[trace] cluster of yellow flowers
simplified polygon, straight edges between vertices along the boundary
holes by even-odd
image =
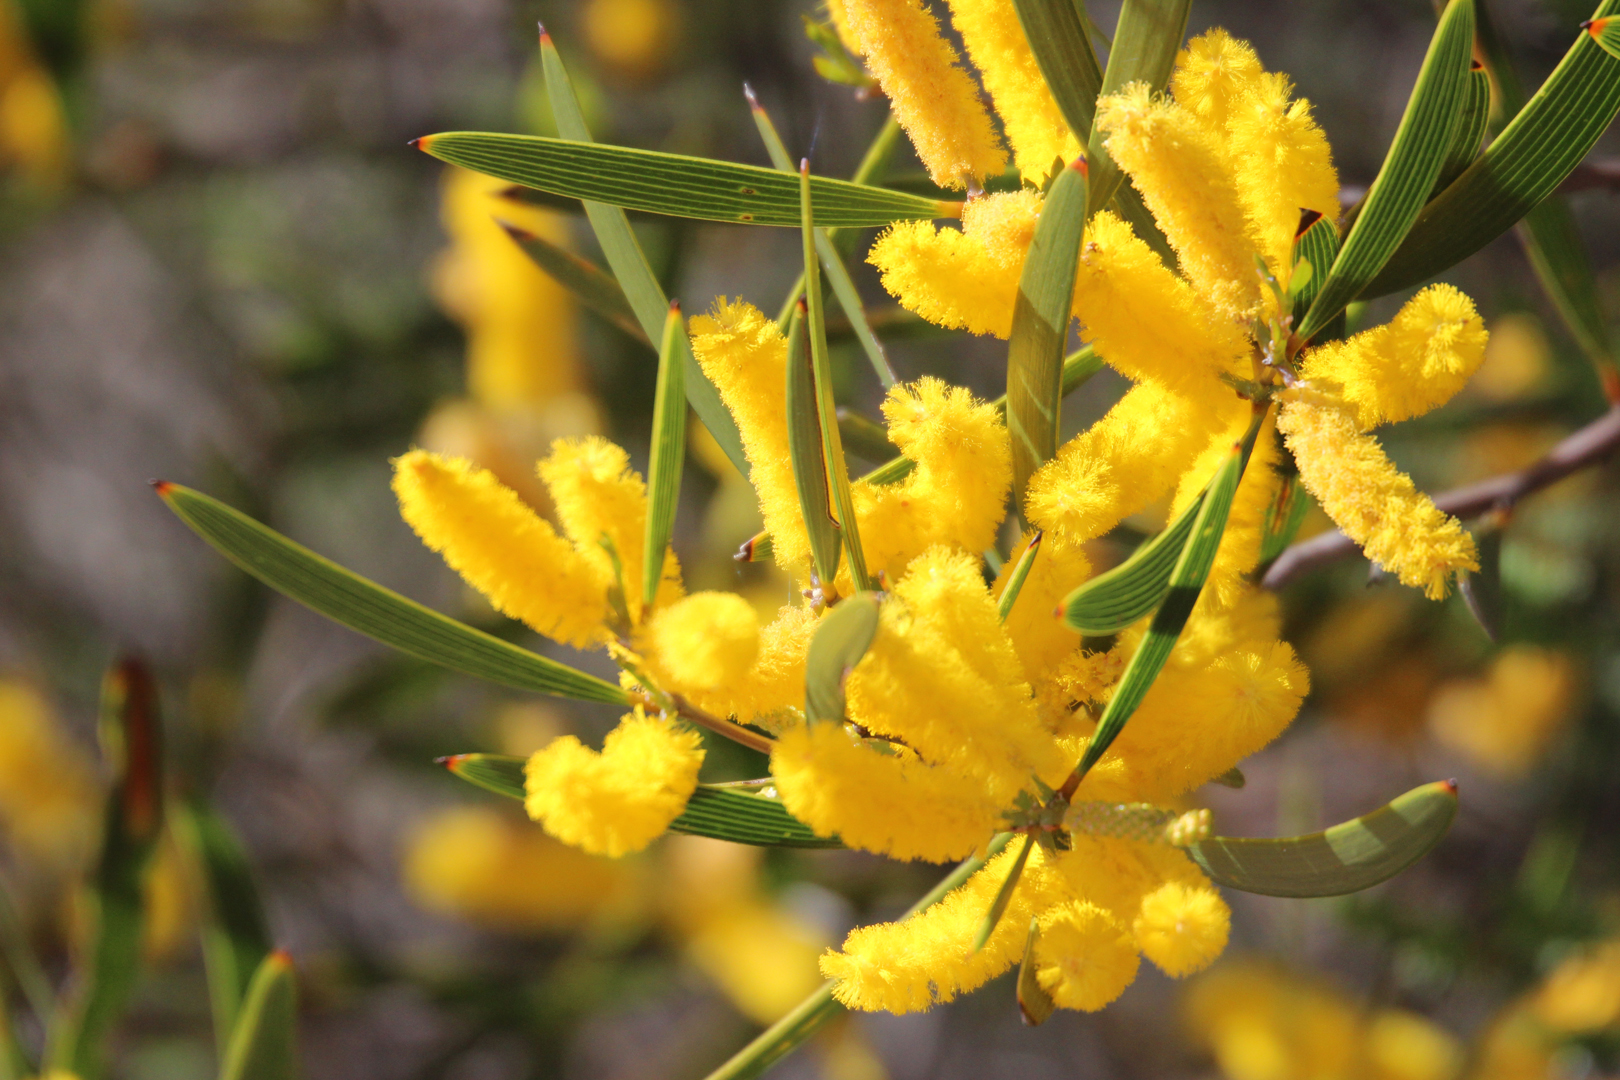
[[[406,521],[498,609],[567,645],[607,648],[639,704],[596,751],[563,736],[528,761],[528,812],[553,835],[594,853],[640,850],[678,815],[695,787],[704,750],[678,714],[692,708],[772,732],[771,773],[785,808],[818,832],[897,859],[948,860],[982,850],[1017,804],[1065,781],[1146,628],[1127,629],[1109,651],[1090,651],[1051,611],[1092,573],[1083,545],[1160,498],[1189,506],[1260,410],[1267,414],[1208,582],[1161,676],[1072,800],[1171,804],[1274,739],[1298,712],[1309,678],[1280,633],[1274,601],[1251,587],[1267,511],[1277,495],[1281,435],[1322,506],[1386,568],[1434,596],[1475,560],[1469,538],[1392,466],[1366,430],[1434,408],[1455,393],[1481,360],[1486,334],[1468,298],[1443,285],[1419,293],[1390,324],[1286,358],[1265,357],[1254,327],[1287,323],[1258,263],[1286,290],[1301,210],[1337,216],[1337,181],[1326,141],[1284,76],[1265,73],[1250,47],[1217,30],[1192,41],[1178,59],[1168,97],[1134,84],[1099,102],[1096,125],[1178,255],[1179,273],[1106,209],[1087,222],[1073,308],[1096,352],[1135,384],[1110,412],[1033,475],[1023,507],[1042,544],[1007,620],[997,610],[1010,570],[987,586],[982,562],[1005,517],[1012,470],[1007,430],[996,408],[934,378],[894,386],[883,405],[889,438],[916,466],[896,483],[852,486],[865,564],[885,589],[874,641],[847,678],[847,724],[805,721],[805,652],[826,606],[855,591],[846,569],[762,626],[748,602],[728,592],[685,595],[679,563],[668,554],[653,605],[642,608],[646,486],[622,449],[598,437],[558,440],[539,466],[560,531],[483,469],[419,450],[397,459],[395,487]],[[844,1005],[904,1013],[979,987],[1015,962],[1035,921],[1035,976],[1060,1006],[1097,1010],[1133,981],[1142,955],[1174,977],[1201,970],[1226,947],[1230,912],[1200,868],[1170,842],[1075,831],[1064,845],[1036,848],[998,926],[978,951],[972,941],[1015,856],[1003,853],[937,905],[902,922],[860,928],[820,962]],[[952,0],[953,18],[993,100],[1028,186],[1009,195],[975,193],[1006,157],[972,80],[919,0],[844,0],[835,12],[937,182],[970,189],[961,229],[899,223],[879,237],[869,256],[902,304],[937,324],[1005,336],[1050,166],[1078,150],[1044,84],[1008,0]],[[810,584],[810,546],[789,454],[785,335],[756,306],[723,298],[689,325],[695,356],[737,421],[777,563]],[[1286,370],[1278,416],[1233,387],[1271,381]]]

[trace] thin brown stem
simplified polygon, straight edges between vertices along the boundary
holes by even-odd
[[[731,721],[714,715],[696,706],[678,694],[672,694],[671,698],[679,715],[693,723],[766,755],[770,754],[775,740]]]
[[[1518,501],[1574,473],[1605,460],[1620,447],[1620,404],[1568,437],[1534,463],[1521,470],[1448,491],[1433,498],[1438,508],[1461,519],[1472,519],[1492,511],[1509,512]],[[1336,530],[1289,546],[1273,563],[1261,580],[1261,587],[1276,591],[1301,575],[1358,553],[1359,547],[1341,531]]]

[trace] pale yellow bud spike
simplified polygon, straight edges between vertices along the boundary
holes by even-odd
[[[413,451],[396,460],[393,486],[404,518],[428,547],[442,554],[448,564],[503,613],[523,621],[539,632],[578,649],[601,644],[611,636],[607,628],[609,581],[600,564],[582,556],[492,474],[458,458],[445,458],[422,451]]]
[[[1233,321],[1216,316],[1205,301],[1165,266],[1159,256],[1111,211],[1101,211],[1089,223],[1075,281],[1074,309],[1092,346],[1112,367],[1134,380],[1152,379],[1185,396],[1231,400],[1231,391],[1217,380],[1222,372],[1250,378],[1252,346],[1243,330]]]
[[[598,435],[583,438],[555,440],[550,455],[539,463],[536,470],[550,491],[560,523],[582,556],[596,564],[608,579],[622,582],[625,605],[633,622],[641,620],[643,546],[645,542],[646,488],[640,476],[630,469],[626,451]],[[677,599],[681,592],[679,570],[672,553],[667,554],[657,600],[658,607]]]
[[[1045,82],[1011,0],[950,0],[951,18],[995,106],[1024,182],[1039,185],[1057,163],[1072,161],[1082,149]]]
[[[1211,304],[1227,317],[1248,318],[1260,311],[1261,285],[1253,260],[1256,250],[1228,159],[1215,132],[1190,111],[1166,99],[1154,99],[1145,83],[1133,83],[1118,93],[1099,100],[1096,127],[1108,135],[1104,145],[1132,181],[1178,255],[1182,273]]]
[[[822,974],[837,981],[833,991],[836,1000],[852,1009],[906,1013],[923,1011],[975,989],[1010,968],[1021,956],[1028,926],[1035,913],[1078,898],[1038,848],[1033,852],[1007,908],[985,945],[976,952],[970,948],[984,916],[1010,870],[1015,852],[1008,850],[990,861],[967,881],[930,908],[900,922],[883,923],[857,928],[847,937],[840,952],[829,951],[821,957]]]
[[[1226,426],[1224,417],[1206,403],[1172,393],[1155,382],[1143,382],[1128,392],[1101,420],[1069,442],[1032,477],[1026,494],[1026,511],[1033,524],[1066,543],[1077,544],[1102,534],[1170,490],[1214,434]]]
[[[1315,210],[1332,219],[1339,215],[1338,180],[1326,137],[1313,120],[1308,100],[1290,100],[1291,87],[1287,76],[1258,74],[1234,105],[1227,123],[1227,152],[1232,163],[1238,189],[1260,251],[1285,286],[1291,273],[1291,250],[1302,210]],[[1312,271],[1325,274],[1326,266]]]
[[[1488,335],[1471,299],[1451,285],[1435,283],[1409,300],[1390,323],[1307,352],[1301,373],[1309,380],[1333,384],[1356,411],[1358,423],[1363,430],[1425,414],[1454,397],[1483,362]]]
[[[1284,404],[1277,423],[1296,459],[1304,485],[1338,526],[1363,549],[1367,557],[1398,577],[1403,584],[1422,589],[1430,599],[1443,599],[1457,571],[1479,569],[1474,543],[1458,521],[1443,512],[1392,464],[1375,439],[1362,433],[1351,409],[1330,403],[1300,400]]]
[[[584,746],[573,735],[560,737],[530,758],[525,768],[526,809],[530,817],[540,823],[551,836],[593,854],[616,857],[640,850],[661,834],[682,811],[696,786],[698,773],[705,756],[700,735],[669,718],[648,717],[639,709],[626,715],[606,739],[600,754]]]
[[[718,298],[709,314],[692,317],[690,325],[694,355],[736,421],[751,468],[750,478],[758,496],[766,531],[771,535],[777,564],[790,572],[804,570],[809,560],[809,544],[792,468],[785,408],[787,342],[778,325],[749,303]]]
[[[1003,171],[1007,160],[972,77],[959,65],[956,52],[940,33],[939,24],[919,0],[843,0],[845,19],[873,76],[890,100],[892,111],[913,143],[934,184],[960,189]]]
[[[900,222],[879,236],[867,258],[880,271],[883,285],[906,309],[939,326],[1008,338],[1025,253],[1032,238],[1042,199],[1038,193],[1027,189],[1016,192],[992,194],[968,201],[963,213],[962,228],[936,227],[931,222]]]
[[[939,862],[963,858],[987,842],[1002,824],[1002,805],[990,797],[978,779],[949,769],[931,767],[908,752],[887,753],[869,746],[840,724],[822,723],[789,728],[773,748],[771,771],[786,808],[821,835],[839,835],[849,846],[899,859]]]
[[[828,19],[843,46],[852,54],[859,56],[861,52],[860,46],[850,31],[845,10],[844,0],[826,0],[825,6]]]

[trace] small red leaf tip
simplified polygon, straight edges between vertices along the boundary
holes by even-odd
[[[450,771],[454,771],[458,764],[469,755],[463,754],[456,754],[440,757],[435,759],[435,763],[443,765]]]
[[[171,482],[159,479],[153,479],[148,481],[150,485],[160,497],[166,497],[175,485]]]
[[[669,305],[668,312],[679,315],[681,311],[680,301],[676,298],[671,298]]]
[[[419,137],[408,141],[407,145],[412,148],[426,151],[429,137]]]
[[[284,949],[277,948],[271,951],[266,958],[267,962],[283,969],[291,969],[293,966],[293,960],[290,954]]]
[[[802,296],[796,301],[795,310],[802,316],[807,314],[807,303],[804,297]]]
[[[743,84],[743,91],[751,109],[756,112],[761,111],[761,106],[754,91],[749,83],[745,81]]]
[[[809,162],[807,157],[803,157],[800,162],[800,170],[801,175],[809,175]]]
[[[1456,778],[1450,778],[1442,782],[1450,794],[1455,795],[1458,791],[1458,782]]]
[[[1471,59],[1470,68],[1471,71],[1478,71],[1483,69],[1484,65],[1478,58]]]
[[[551,40],[549,33],[542,22],[537,22],[537,27],[540,41],[542,45],[551,45]]]
[[[1078,156],[1070,163],[1069,168],[1080,173],[1084,178],[1089,179],[1089,166],[1086,157],[1083,155]]]
[[[1608,24],[1612,21],[1612,17],[1607,16],[1599,18],[1586,20],[1580,26],[1595,38],[1597,38],[1604,33]]]

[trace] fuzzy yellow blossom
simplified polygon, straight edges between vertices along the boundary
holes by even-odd
[[[1134,83],[1120,93],[1099,99],[1096,122],[1111,156],[1126,171],[1180,259],[1183,274],[1218,310],[1233,317],[1249,317],[1258,310],[1262,295],[1252,259],[1255,250],[1234,175],[1217,134],[1190,111],[1167,99],[1154,99],[1145,83]]]
[[[1203,969],[1225,949],[1230,927],[1230,912],[1215,890],[1207,886],[1193,888],[1180,881],[1170,881],[1144,897],[1131,931],[1143,953],[1167,974],[1177,978]]]
[[[1361,434],[1356,416],[1345,406],[1302,400],[1284,405],[1277,421],[1298,464],[1302,481],[1326,512],[1369,557],[1411,587],[1422,588],[1430,599],[1442,598],[1457,571],[1479,569],[1474,543],[1457,520],[1441,512],[1426,495],[1417,491],[1410,478],[1396,469],[1373,437]]]
[[[1044,676],[1076,650],[1075,634],[1052,615],[1061,601],[1091,576],[1091,565],[1082,548],[1054,537],[1043,540],[1004,627],[1020,660],[1026,679],[1032,683]],[[991,593],[999,600],[1022,553],[1032,534],[1027,533],[1004,564]]]
[[[738,425],[766,529],[770,532],[779,566],[793,567],[809,559],[809,541],[801,514],[791,460],[785,407],[787,342],[776,323],[752,305],[720,297],[709,314],[694,316],[689,323],[694,354]]]
[[[868,261],[880,271],[883,285],[906,309],[937,325],[1004,338],[1008,337],[1024,258],[1032,238],[1041,200],[1034,190],[1025,189],[1015,192],[989,194],[969,201],[963,212],[962,227],[940,226],[924,221],[897,222],[880,235],[869,252]]]
[[[817,624],[815,612],[807,607],[785,606],[774,620],[759,629],[757,653],[751,666],[739,676],[708,691],[693,691],[689,696],[696,705],[711,712],[775,730],[781,726],[779,719],[786,710],[803,707],[805,691],[804,664],[810,640]]]
[[[1007,806],[1033,775],[1060,780],[1069,764],[1045,735],[1015,652],[1001,625],[995,604],[983,582],[976,557],[934,547],[915,560],[880,611],[879,629],[868,651],[846,680],[849,715],[874,735],[897,738],[931,763],[949,766],[966,775],[979,777],[993,795]]]
[[[599,436],[554,441],[551,454],[538,464],[537,471],[550,490],[558,518],[580,555],[597,566],[598,572],[609,581],[619,584],[632,622],[641,621],[643,557],[647,500],[645,483],[629,466],[628,455],[622,448]],[[666,552],[662,578],[655,603],[668,604],[681,595],[679,568],[672,552]]]
[[[86,753],[63,734],[44,698],[28,683],[13,679],[0,679],[0,834],[31,864],[47,866],[60,875],[80,870],[92,851],[97,833],[99,793],[94,768]]]
[[[606,910],[618,910],[629,898],[634,876],[626,865],[583,853],[489,808],[466,806],[437,812],[413,828],[402,863],[402,874],[410,896],[427,909],[505,931],[542,932],[564,929],[593,921]]]
[[[1099,536],[1170,489],[1208,443],[1213,433],[1223,427],[1219,415],[1190,399],[1170,392],[1155,382],[1142,382],[1130,390],[1100,421],[1062,446],[1058,454],[1032,476],[1026,492],[1026,510],[1031,520],[1062,541],[1074,544]],[[1153,453],[1141,453],[1142,447],[1153,447]]]
[[[1170,83],[1174,99],[1218,131],[1225,128],[1234,109],[1240,104],[1245,93],[1264,72],[1251,45],[1233,37],[1223,29],[1215,28],[1189,42],[1177,58]]]
[[[415,450],[395,460],[394,488],[404,518],[428,547],[442,554],[447,563],[503,613],[521,620],[539,632],[576,647],[596,646],[607,638],[609,579],[601,563],[582,554],[489,472],[475,467],[463,459],[449,459]]]
[[[678,33],[680,10],[672,0],[588,0],[581,13],[581,28],[588,43],[596,55],[621,72],[634,77],[646,77],[655,73],[665,64]]]
[[[773,748],[771,769],[788,811],[823,835],[838,835],[849,845],[904,860],[920,859],[935,862],[964,857],[985,842],[1000,826],[1005,803],[989,796],[977,778],[952,769],[932,767],[904,748],[877,750],[836,723],[824,722],[785,730]]]
[[[859,56],[861,52],[860,44],[855,38],[849,27],[843,0],[825,0],[826,13],[842,45],[853,55]]]
[[[1011,0],[950,0],[951,19],[996,108],[1024,182],[1037,186],[1060,165],[1075,158],[1081,149],[1044,79]]]
[[[1483,362],[1487,334],[1471,300],[1452,286],[1438,283],[1423,290],[1406,303],[1390,323],[1308,352],[1300,374],[1313,383],[1323,382],[1355,408],[1362,430],[1419,416],[1453,398]]]
[[[654,614],[647,626],[645,638],[646,654],[656,673],[664,677],[666,688],[684,693],[688,690],[711,691],[745,677],[759,653],[760,635],[758,620],[751,603],[735,593],[703,592],[688,596]]]
[[[972,77],[957,64],[957,53],[941,34],[938,23],[919,0],[843,0],[844,21],[869,69],[889,99],[894,115],[907,133],[935,184],[958,189],[1003,171],[1006,159]]]
[[[1575,1034],[1597,1031],[1620,1024],[1620,941],[1611,940],[1579,950],[1561,962],[1548,976],[1529,1001],[1530,1012],[1542,1023],[1554,1031]]]
[[[1333,220],[1339,214],[1338,181],[1325,135],[1312,119],[1309,102],[1291,99],[1292,85],[1285,75],[1260,73],[1233,104],[1225,126],[1239,196],[1247,215],[1259,252],[1286,286],[1291,274],[1291,247],[1302,210],[1314,210]],[[1325,274],[1327,267],[1313,268],[1313,272]]]
[[[553,836],[592,854],[616,856],[643,849],[680,814],[696,786],[698,771],[705,756],[698,734],[666,718],[648,717],[638,708],[609,733],[600,754],[584,746],[573,736],[562,736],[531,756],[525,767],[526,811]]]
[[[1576,668],[1567,655],[1526,645],[1509,646],[1494,659],[1485,680],[1460,680],[1443,685],[1429,704],[1428,723],[1437,740],[1491,772],[1510,777],[1527,774],[1570,717],[1576,684]]]
[[[888,485],[855,484],[853,492],[868,571],[899,575],[918,553],[939,543],[977,553],[992,545],[1011,481],[1011,455],[1004,422],[993,406],[976,400],[970,392],[929,376],[891,389],[883,405],[889,439],[916,465],[900,482]]]
[[[1128,934],[1109,913],[1091,903],[1076,901],[1054,909],[1041,919],[1041,934],[1035,946],[1036,978],[1059,1006],[1085,1011],[1095,1011],[1114,1001],[1136,977],[1140,957]]]

